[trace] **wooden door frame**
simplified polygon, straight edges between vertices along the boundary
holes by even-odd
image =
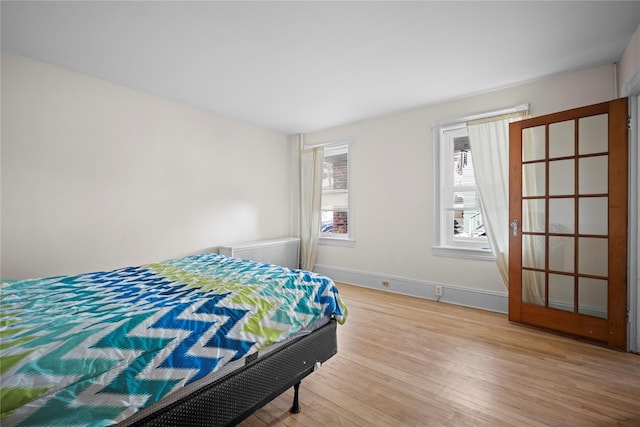
[[[521,233],[514,234],[510,232],[509,251],[510,264],[509,291],[509,319],[515,322],[529,324],[598,341],[614,348],[627,350],[627,263],[628,167],[612,167],[611,165],[628,164],[627,111],[629,106],[625,97],[616,100],[528,119],[510,124],[510,145],[509,156],[510,192],[509,221],[517,220],[522,225],[522,154],[521,135],[522,129],[533,127],[551,122],[574,120],[580,117],[608,113],[609,117],[609,142],[624,138],[625,144],[609,144],[609,183],[616,182],[622,185],[609,185],[608,193],[609,201],[608,274],[609,282],[616,286],[609,286],[608,297],[608,319],[586,316],[576,317],[574,313],[522,303],[522,273],[520,268],[522,257]]]

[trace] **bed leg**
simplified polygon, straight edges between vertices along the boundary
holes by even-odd
[[[299,403],[299,394],[300,382],[299,382],[294,385],[294,395],[293,404],[290,410],[291,413],[297,413],[301,412],[301,409]]]

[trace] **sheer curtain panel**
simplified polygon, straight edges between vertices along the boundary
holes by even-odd
[[[301,142],[301,152],[300,156],[301,162],[301,191],[300,198],[301,202],[300,211],[301,266],[301,268],[309,271],[313,270],[316,261],[318,240],[320,231],[323,170],[324,151],[323,147],[316,147],[312,149],[305,150]]]
[[[496,259],[497,266],[504,285],[508,288],[509,235],[509,123],[526,118],[526,112],[515,113],[475,120],[467,123],[470,146],[473,157],[475,178],[480,198],[481,211],[487,236]]]

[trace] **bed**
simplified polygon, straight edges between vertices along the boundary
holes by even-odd
[[[214,254],[200,254],[153,264],[108,271],[39,279],[2,282],[0,338],[1,424],[5,426],[56,426],[234,425],[289,388],[295,388],[292,412],[299,411],[298,390],[300,381],[337,353],[336,328],[346,320],[346,310],[335,285],[329,278],[315,273]]]

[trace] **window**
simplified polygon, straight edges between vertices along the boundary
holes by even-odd
[[[480,200],[475,181],[473,166],[473,156],[471,151],[465,123],[458,123],[437,129],[435,135],[436,183],[435,242],[434,251],[435,255],[456,256],[469,258],[492,259],[492,255],[485,231],[480,208]]]
[[[342,143],[328,144],[324,149],[324,170],[322,188],[321,219],[321,223],[320,238],[349,239],[351,235],[351,218],[349,204],[349,142],[340,142]]]

